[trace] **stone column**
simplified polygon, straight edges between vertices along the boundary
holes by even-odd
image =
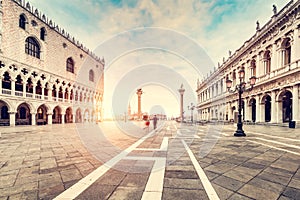
[[[15,122],[16,118],[15,119],[16,113],[17,112],[9,112],[10,122],[10,126],[13,126],[11,127],[15,126]]]
[[[35,98],[36,90],[36,88],[37,84],[35,83],[33,83],[33,98]]]
[[[47,113],[47,120],[49,125],[53,124],[52,123],[52,115],[54,114],[50,113]]]
[[[13,77],[11,80],[11,95],[15,96],[15,80]]]
[[[293,108],[292,113],[293,117],[292,115],[292,120],[295,121],[300,122],[299,111],[299,87],[298,85],[294,85],[293,88],[293,92],[292,90],[293,97],[292,108]]]
[[[248,99],[244,99],[244,115],[245,113],[244,120],[246,121],[250,120],[249,117],[249,109],[247,101],[248,103]]]
[[[71,99],[70,101],[71,95],[71,88],[69,92],[68,90],[68,98],[67,100],[70,104]]]
[[[141,103],[141,96],[143,93],[142,89],[138,89],[136,93],[138,96],[138,119],[141,120],[142,118]]]
[[[180,121],[182,122],[184,120],[183,109],[183,97],[185,90],[183,87],[183,84],[181,84],[181,88],[179,89],[178,90],[179,94],[180,92]]]
[[[48,94],[48,100],[52,101],[53,97],[52,99],[52,94],[53,84],[48,84],[47,92]]]
[[[65,89],[63,87],[62,92],[62,101],[65,102]]]
[[[271,123],[278,123],[277,119],[276,115],[277,117],[277,112],[278,110],[276,108],[277,104],[276,106],[276,95],[275,91],[272,91],[271,94]]]
[[[280,50],[281,54],[281,67],[284,67],[285,59],[285,50],[283,49]]]
[[[76,117],[76,113],[72,113],[72,123],[75,123]]]
[[[63,112],[61,115],[61,124],[65,124],[65,114]]]
[[[291,44],[291,63],[295,62],[297,59],[298,51],[297,51],[299,47],[298,48],[299,42],[299,29],[298,29],[294,31],[293,38]],[[295,65],[295,64],[296,63],[292,64]]]
[[[278,69],[277,56],[276,44],[274,43],[272,46],[271,61],[271,71]]]
[[[59,88],[57,88],[56,91],[56,101],[58,101],[59,95]]]
[[[36,113],[31,113],[31,123],[32,125],[36,125]]]
[[[26,97],[26,91],[27,93],[26,88],[26,82],[23,81],[23,97]]]
[[[45,86],[42,85],[41,88],[42,92],[41,97],[42,100],[44,100],[44,92]]]
[[[258,95],[255,97],[256,101],[256,122],[261,122],[261,108],[260,99]]]
[[[81,116],[82,123],[86,122],[85,121],[85,115],[83,113]]]
[[[277,123],[282,123],[282,101],[278,102],[276,102],[276,106],[277,114],[276,119]]]
[[[229,120],[233,119],[232,114],[232,106],[230,102],[228,104],[228,120],[231,121]]]

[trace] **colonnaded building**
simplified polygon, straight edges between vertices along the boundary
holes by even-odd
[[[223,63],[218,66],[213,72],[204,79],[198,82],[197,87],[198,103],[197,107],[198,111],[198,117],[202,120],[221,120],[223,121],[236,120],[238,111],[238,92],[232,93],[227,92],[226,84],[226,80],[231,80],[233,87],[240,83],[238,72],[242,69],[245,71],[245,80],[249,80],[250,77],[256,76],[256,83],[251,91],[242,93],[242,120],[257,123],[283,124],[292,120],[300,123],[299,96],[300,74],[300,1],[295,1],[291,0],[284,8],[279,11],[273,5],[273,16],[266,24],[262,26],[257,21],[256,33],[237,50],[233,53],[229,52],[229,59],[223,59]]]
[[[56,123],[70,123],[91,122],[101,120],[104,77],[104,58],[101,59],[72,37],[65,30],[61,28],[37,9],[33,8],[29,3],[22,0],[6,0],[0,2],[0,102],[0,126],[31,125],[40,125]]]

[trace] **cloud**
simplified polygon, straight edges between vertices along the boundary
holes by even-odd
[[[277,4],[278,11],[290,0],[275,0],[271,2],[264,0],[149,0],[68,0],[61,1],[57,0],[48,1],[30,0],[32,4],[63,28],[89,48],[97,50],[97,55],[105,57],[107,65],[111,65],[107,72],[106,85],[106,96],[110,96],[112,88],[122,76],[138,66],[154,64],[159,64],[166,66],[185,77],[189,85],[195,88],[197,78],[201,78],[199,73],[195,72],[191,64],[195,63],[205,75],[213,66],[222,61],[222,57],[227,58],[229,49],[233,53],[247,40],[255,33],[256,20],[260,21],[261,27],[272,17],[272,4]],[[154,27],[172,31],[182,36],[181,40],[174,38],[170,35],[147,31],[147,27]],[[161,49],[138,48],[142,45],[151,46],[151,42],[160,44]],[[213,62],[203,62],[203,52],[207,53]],[[106,43],[113,37],[119,37],[112,43]],[[104,44],[102,52],[95,49]],[[127,48],[136,50],[131,52],[126,52]],[[127,30],[128,34],[119,35]],[[140,27],[140,31],[133,31]],[[196,48],[201,51],[192,51]],[[175,79],[175,84],[180,85]],[[111,69],[112,73],[108,74]]]

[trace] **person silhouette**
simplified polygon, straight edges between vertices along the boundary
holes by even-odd
[[[154,131],[157,127],[157,123],[158,117],[157,119],[156,115],[154,115],[153,121]]]

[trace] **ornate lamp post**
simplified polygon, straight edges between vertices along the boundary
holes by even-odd
[[[188,110],[191,110],[191,122],[193,125],[193,111],[195,107],[195,104],[194,106],[192,102],[191,105],[192,106],[188,106]]]
[[[244,79],[245,73],[244,69],[240,69],[238,73],[239,75],[240,83],[236,85],[234,90],[231,90],[232,82],[232,81],[228,79],[226,80],[226,84],[228,92],[233,93],[234,93],[237,91],[239,95],[238,104],[238,118],[237,129],[235,133],[234,132],[234,136],[240,137],[241,136],[246,136],[242,128],[243,125],[242,120],[241,109],[242,111],[242,96],[243,92],[252,90],[254,85],[255,85],[256,79],[255,75],[250,78],[250,88],[246,88],[246,82],[244,82]]]

